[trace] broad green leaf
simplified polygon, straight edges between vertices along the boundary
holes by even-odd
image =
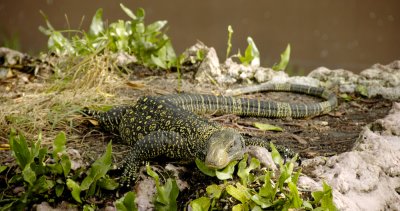
[[[9,140],[10,140],[10,144],[12,152],[18,163],[21,169],[24,169],[26,165],[30,164],[33,158],[31,157],[31,153],[29,149],[26,141],[24,136],[22,134],[16,135],[15,132],[11,132]]]
[[[272,204],[270,200],[266,198],[259,195],[260,194],[255,194],[251,197],[252,201],[253,201],[262,208],[264,209],[270,207]]]
[[[272,181],[271,180],[271,171],[267,171],[264,178],[264,183],[262,187],[260,188],[259,193],[260,196],[266,198],[270,201],[274,200],[276,193],[277,189],[276,187],[272,187],[274,186]]]
[[[82,190],[86,190],[89,189],[90,185],[106,175],[111,166],[111,160],[112,146],[111,141],[107,144],[107,149],[105,153],[98,159],[93,163],[89,170],[88,174],[82,182],[81,187]]]
[[[255,158],[252,158],[249,166],[247,167],[246,168],[247,164],[248,154],[245,154],[243,159],[239,162],[237,175],[239,176],[243,185],[246,186],[249,181],[251,181],[254,176],[250,174],[250,171],[260,167],[260,161]]]
[[[327,184],[324,181],[323,184],[323,190],[321,191],[316,191],[311,193],[311,194],[314,199],[315,203],[320,204],[321,204],[321,208],[324,210],[334,211],[337,210],[337,209],[333,202],[332,188]]]
[[[207,197],[200,197],[190,202],[191,210],[196,211],[208,211],[210,207],[210,199]]]
[[[289,197],[291,201],[291,208],[299,208],[301,207],[303,202],[299,195],[296,184],[292,183],[294,182],[289,182],[288,184],[290,191]]]
[[[92,204],[85,204],[83,207],[83,211],[95,211],[96,209],[96,205]]]
[[[289,62],[291,49],[290,44],[288,44],[285,50],[281,55],[281,59],[280,62],[272,67],[273,70],[285,70]]]
[[[239,55],[239,60],[245,65],[259,66],[260,64],[260,55],[258,50],[252,38],[250,37],[247,38],[248,45],[245,51],[245,55],[243,56],[240,55],[240,52]]]
[[[157,187],[157,194],[155,206],[156,210],[166,210],[164,211],[171,210],[177,210],[177,203],[176,199],[177,199],[179,193],[179,189],[178,187],[175,179],[168,178],[165,184],[162,186]]]
[[[294,164],[290,162],[287,163],[283,165],[281,163],[280,168],[280,175],[278,181],[278,185],[280,190],[282,191],[283,186],[286,182],[290,182],[291,180],[291,176],[293,172]]]
[[[250,210],[253,211],[262,211],[262,208],[259,206],[255,206]]]
[[[92,19],[91,26],[90,24],[90,29],[89,33],[92,35],[98,36],[104,31],[103,20],[102,21],[103,9],[101,8],[99,8],[96,12]]]
[[[313,207],[311,203],[308,201],[303,201],[303,205],[302,206],[307,210],[313,210]],[[314,209],[314,211],[316,211],[316,209]]]
[[[62,167],[63,171],[65,177],[67,177],[71,169],[71,162],[69,156],[67,154],[63,154],[61,157],[61,159],[60,163]]]
[[[98,184],[99,187],[103,189],[110,190],[116,190],[114,189],[118,188],[119,184],[113,179],[109,178],[107,174],[104,178],[100,178],[97,184]]]
[[[1,165],[0,166],[0,173],[7,169],[8,167],[9,166]]]
[[[207,175],[212,177],[215,176],[216,176],[215,170],[207,167],[200,159],[196,158],[195,163],[198,169],[203,173]]]
[[[281,165],[283,164],[283,160],[279,153],[276,149],[273,143],[271,142],[270,141],[271,155],[273,160],[275,164]]]
[[[78,184],[74,181],[70,179],[67,179],[67,186],[71,191],[72,196],[75,200],[76,201],[80,203],[82,203],[80,196],[80,194],[82,190],[79,185],[80,184]]]
[[[284,130],[280,127],[269,124],[263,123],[255,122],[253,123],[254,127],[255,127],[261,130],[266,131],[274,131],[281,132]]]
[[[138,8],[136,11],[136,15],[139,20],[143,21],[143,20],[145,17],[145,10],[142,8]]]
[[[153,55],[151,55],[151,60],[155,65],[164,69],[168,68],[167,67],[166,61],[161,59],[160,58]]]
[[[208,195],[212,198],[219,199],[222,193],[223,189],[224,188],[220,186],[215,184],[213,184],[208,186],[207,185],[206,191]]]
[[[31,169],[30,165],[26,165],[22,172],[22,173],[24,180],[30,184],[30,186],[33,186],[35,181],[36,181],[36,176],[35,172]]]
[[[117,200],[116,201],[116,207],[117,211],[134,211],[138,210],[135,203],[135,192],[131,191],[127,193],[123,196],[123,197]]]
[[[56,184],[55,187],[55,192],[57,197],[59,197],[63,194],[64,190],[64,186],[65,188],[64,184]]]
[[[66,141],[66,137],[64,132],[63,132],[58,133],[58,134],[53,142],[53,157],[56,161],[60,158],[59,157],[58,153],[65,152],[66,146],[65,148]]]
[[[153,23],[148,25],[146,31],[152,33],[158,33],[167,23],[166,19],[161,21],[156,21]]]
[[[155,179],[157,194],[155,198],[155,206],[156,210],[176,210],[177,208],[177,204],[176,200],[179,193],[179,189],[175,180],[175,179],[168,178],[166,182],[163,186],[161,184],[160,186],[159,178],[158,174],[152,170],[150,166],[147,163],[146,167],[147,173],[148,174]]]
[[[299,177],[301,173],[301,170],[303,169],[300,169],[292,176],[291,181],[295,184],[297,184]]]
[[[37,193],[42,193],[46,192],[50,190],[54,187],[55,183],[53,180],[48,179],[47,180],[45,175],[43,175],[38,179],[37,179],[34,185],[31,190],[32,190]]]
[[[224,169],[220,170],[216,170],[215,172],[218,179],[221,180],[231,179],[233,178],[233,174],[235,169],[235,165],[236,165],[238,161],[231,161]]]
[[[232,185],[228,185],[226,188],[227,193],[233,197],[238,200],[242,203],[245,203],[251,199],[251,197],[250,193],[249,193],[247,188],[239,183],[236,183],[236,187]]]
[[[248,209],[248,207],[244,204],[238,204],[232,207],[232,211],[247,211]]]

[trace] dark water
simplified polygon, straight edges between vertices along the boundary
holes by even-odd
[[[247,36],[253,37],[261,53],[261,61],[263,66],[269,66],[278,61],[280,54],[289,42],[292,47],[291,69],[307,72],[318,66],[325,66],[331,68],[343,68],[357,72],[376,63],[381,63],[385,64],[400,58],[400,0],[350,0],[346,1],[320,0],[301,1],[289,0],[274,1],[270,0],[255,0],[251,1],[237,0],[202,1],[184,0],[156,1],[120,1],[132,9],[142,6],[145,10],[147,23],[164,19],[169,21],[168,33],[178,54],[199,40],[210,46],[215,46],[221,59],[225,59],[227,36],[227,26],[232,25],[234,30],[233,41],[233,53],[239,48],[245,50]],[[128,19],[119,6],[119,1],[95,0],[75,0],[63,1],[1,0],[0,5],[0,45],[12,43],[14,37],[21,50],[33,53],[46,49],[47,38],[38,31],[38,25],[46,25],[38,10],[41,10],[48,15],[51,22],[57,29],[64,29],[69,28],[64,16],[68,16],[70,28],[74,29],[79,28],[83,16],[85,16],[82,27],[87,28],[96,9],[100,7],[104,9],[104,15],[110,22],[119,19]]]

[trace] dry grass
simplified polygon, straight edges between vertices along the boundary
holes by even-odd
[[[0,105],[0,143],[7,143],[7,139],[10,129],[13,128],[23,133],[28,139],[35,140],[41,131],[44,143],[50,143],[59,131],[64,131],[72,137],[77,137],[79,125],[82,124],[83,116],[79,114],[79,110],[83,107],[93,105],[107,105],[120,103],[125,99],[117,96],[116,90],[122,86],[124,81],[118,73],[115,65],[108,54],[102,55],[95,55],[87,57],[78,62],[74,61],[77,58],[65,58],[54,63],[54,68],[56,73],[53,79],[48,79],[44,82],[38,82],[38,80],[33,80],[33,82],[22,82],[21,74],[17,74],[17,77],[13,78],[13,83],[18,84],[7,91],[0,99],[5,99]]]

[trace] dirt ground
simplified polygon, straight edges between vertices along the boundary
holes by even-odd
[[[353,100],[348,102],[339,98],[339,106],[330,114],[307,119],[277,119],[240,117],[232,115],[217,116],[209,115],[205,116],[228,127],[232,127],[243,133],[252,136],[262,137],[273,141],[278,144],[286,146],[300,153],[302,158],[310,158],[320,155],[330,156],[351,150],[354,143],[364,126],[388,114],[393,102],[379,98],[367,99],[357,96],[352,96]],[[184,73],[179,81],[176,73],[147,74],[145,70],[132,73],[127,77],[118,78],[119,86],[109,93],[113,95],[113,99],[104,104],[132,104],[140,97],[144,95],[161,95],[180,92],[222,94],[227,89],[236,87],[223,87],[208,83],[201,84],[192,79],[193,72]],[[67,116],[71,124],[67,131],[68,147],[78,150],[83,157],[86,164],[90,164],[103,153],[109,140],[113,139],[113,157],[117,165],[128,149],[115,137],[101,131],[101,129],[91,124],[86,117],[77,112],[72,112]],[[27,74],[14,72],[18,75],[0,81],[1,96],[0,111],[6,111],[11,103],[15,104],[26,102],[26,98],[33,98],[41,91],[43,86],[49,85]],[[277,93],[254,93],[243,97],[256,98],[289,102],[316,102],[320,99],[299,94]],[[252,126],[254,122],[268,123],[283,128],[283,132],[262,131]],[[9,150],[0,150],[1,165],[15,165]],[[8,132],[3,124],[0,136],[0,144],[8,144]],[[190,192],[184,192],[186,198],[196,195],[196,189],[190,188]],[[64,128],[55,126],[52,134]],[[63,90],[56,93],[62,97],[67,91]],[[45,137],[49,128],[41,128]],[[73,110],[85,103],[72,105]],[[81,93],[78,89],[73,91],[78,97]],[[194,175],[185,175],[189,178],[198,177]],[[2,120],[6,125],[9,121]],[[7,117],[12,114],[2,114]],[[49,140],[55,138],[50,135]],[[199,174],[197,170],[192,174]],[[192,165],[187,168],[196,168]],[[31,87],[40,87],[35,89]]]

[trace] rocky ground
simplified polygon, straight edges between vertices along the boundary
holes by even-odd
[[[319,190],[323,181],[327,182],[333,189],[334,202],[340,210],[400,210],[400,132],[400,66],[400,60],[387,65],[378,64],[357,74],[342,69],[332,70],[322,67],[312,71],[306,76],[290,77],[284,72],[261,67],[246,67],[229,60],[221,65],[212,49],[207,48],[205,59],[194,71],[188,70],[178,77],[177,73],[160,72],[156,74],[145,68],[134,67],[132,71],[121,76],[110,72],[106,69],[99,72],[94,76],[104,78],[93,87],[86,87],[87,82],[73,83],[55,92],[51,91],[54,86],[46,75],[55,73],[47,72],[42,77],[34,70],[29,71],[0,69],[0,108],[1,116],[0,144],[6,145],[10,127],[16,127],[34,138],[39,129],[43,132],[44,140],[51,141],[59,130],[67,131],[68,147],[77,151],[82,160],[82,165],[87,165],[103,153],[109,140],[116,138],[104,133],[89,123],[86,118],[76,112],[79,108],[93,104],[128,104],[133,102],[139,97],[145,95],[160,95],[179,92],[225,94],[227,90],[263,83],[295,83],[326,87],[338,93],[339,106],[330,114],[308,119],[285,119],[241,118],[231,115],[219,116],[208,115],[207,117],[228,127],[233,127],[245,134],[269,139],[275,142],[292,148],[301,154],[302,160],[303,175],[300,180],[299,187],[304,190]],[[315,98],[297,94],[279,93],[251,93],[244,97],[294,102],[315,102],[321,100]],[[185,173],[183,180],[186,178],[188,186],[184,187],[181,206],[185,206],[184,202],[196,195],[196,188],[206,185],[196,180],[190,182],[191,178],[198,177],[199,172],[191,165],[186,167],[192,175]],[[254,122],[268,123],[283,128],[283,132],[262,131],[252,126]],[[125,145],[117,142],[113,146],[115,163],[119,162],[127,150]],[[14,161],[8,150],[0,150],[1,165],[11,165]],[[19,121],[10,120],[11,117],[25,117]],[[60,116],[55,110],[66,113]],[[202,45],[193,48],[206,48]]]

